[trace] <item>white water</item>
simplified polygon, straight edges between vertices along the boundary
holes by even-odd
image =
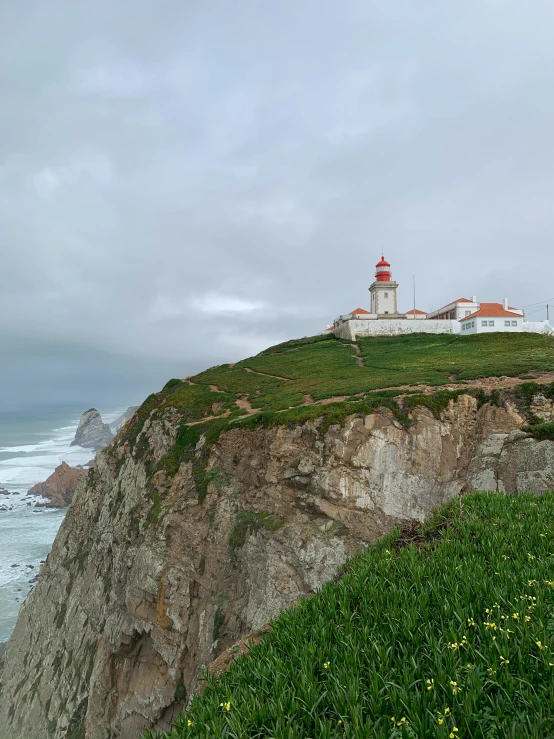
[[[0,495],[0,641],[6,640],[14,627],[20,605],[32,585],[31,581],[39,571],[40,565],[50,551],[53,541],[65,514],[65,509],[36,508],[35,504],[40,498],[27,496],[28,489],[38,482],[43,482],[63,460],[72,466],[84,465],[94,457],[94,451],[70,446],[80,419],[76,419],[67,425],[47,431],[34,431],[30,420],[28,433],[18,431],[26,443],[0,446],[0,487],[20,494],[16,495]],[[125,410],[120,410],[103,415],[104,422],[111,423]],[[3,439],[7,435],[4,429]]]

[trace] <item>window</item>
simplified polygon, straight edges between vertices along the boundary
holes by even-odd
[[[465,310],[465,316],[469,316],[471,313],[471,311],[469,310]]]
[[[471,327],[474,328],[475,326],[475,321],[472,321],[471,323]]]
[[[481,323],[482,327],[484,327],[488,325],[488,322],[484,320],[482,320]]]
[[[495,322],[494,320],[492,321],[488,321],[488,325],[489,327],[493,327],[495,326]]]
[[[390,312],[388,311],[383,312],[386,314],[387,314]]]
[[[388,292],[384,292],[384,298],[387,299],[388,299]]]
[[[517,320],[512,320],[511,323],[512,327],[517,327],[518,323],[517,325]]]
[[[505,320],[505,325],[506,327],[510,327],[510,322],[509,320]]]

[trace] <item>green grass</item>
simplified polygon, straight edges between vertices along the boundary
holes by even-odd
[[[188,713],[181,715],[166,739],[203,737],[303,739],[432,737],[468,739],[541,739],[554,736],[554,492],[539,497],[475,493],[450,503],[414,535],[395,532],[347,563],[341,580],[331,583],[272,622],[273,631],[219,679],[211,678],[203,695],[194,699]]]
[[[533,371],[554,370],[554,343],[550,337],[536,334],[508,334],[498,333],[465,337],[419,334],[408,336],[368,338],[358,340],[364,366],[358,366],[353,344],[329,337],[313,343],[291,342],[287,345],[281,345],[275,353],[270,349],[257,356],[238,363],[232,368],[227,365],[213,368],[193,378],[195,382],[215,385],[230,393],[249,394],[253,405],[265,411],[277,411],[302,404],[304,395],[310,395],[316,400],[337,396],[349,396],[402,385],[426,384],[436,386],[490,376],[517,376]],[[285,381],[245,372],[245,368],[290,379]]]
[[[298,423],[323,417],[320,430],[325,431],[331,423],[340,423],[351,413],[368,413],[380,406],[388,407],[402,425],[409,423],[409,411],[419,405],[426,405],[437,415],[461,392],[468,380],[483,377],[507,375],[529,377],[529,372],[554,370],[554,343],[551,337],[535,334],[496,334],[465,336],[415,334],[407,336],[360,339],[357,343],[364,366],[357,364],[356,344],[330,336],[314,337],[284,343],[236,364],[214,367],[191,378],[192,383],[171,379],[160,392],[149,396],[127,426],[122,437],[136,458],[143,459],[150,477],[156,470],[164,470],[169,477],[176,474],[182,461],[192,462],[200,502],[206,497],[209,480],[207,465],[210,446],[222,432],[236,425],[246,428]],[[170,413],[180,424],[176,442],[160,461],[153,465],[147,434],[141,434],[149,422]],[[532,425],[541,421],[530,412],[531,397],[539,390],[554,398],[554,385],[542,389],[535,381],[520,384],[518,401]],[[438,388],[434,396],[413,393],[399,406],[393,397],[400,392],[390,388],[425,384]],[[474,389],[480,405],[486,402],[502,403],[498,390],[489,395]],[[235,404],[238,399],[247,399],[259,414],[245,417],[245,411]],[[117,470],[126,457],[110,447]],[[458,382],[461,391],[442,391],[441,386]],[[333,401],[328,405],[316,405],[323,398]],[[197,444],[205,437],[205,444],[198,452]],[[310,395],[315,405],[308,404]],[[204,421],[196,426],[186,425]]]

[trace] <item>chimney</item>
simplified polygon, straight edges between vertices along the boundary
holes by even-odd
[[[472,297],[472,301],[473,303],[477,303],[477,299],[476,295],[473,295]]]
[[[508,299],[504,297],[502,303],[504,310],[507,310],[508,308]]]

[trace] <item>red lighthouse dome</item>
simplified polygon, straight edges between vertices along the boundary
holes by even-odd
[[[390,282],[392,279],[391,270],[391,266],[385,259],[383,255],[381,260],[377,263],[375,277],[377,281],[386,281]]]

